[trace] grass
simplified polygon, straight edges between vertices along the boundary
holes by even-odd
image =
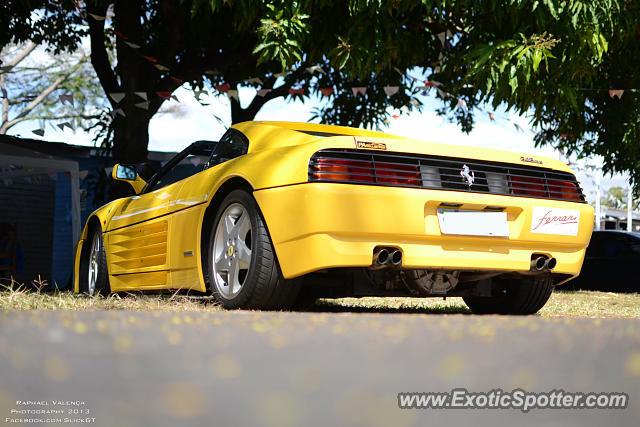
[[[130,293],[91,297],[64,291],[43,292],[43,286],[35,284],[35,290],[29,290],[23,285],[14,283],[0,288],[0,310],[113,310],[213,312],[223,309],[207,298],[178,294],[153,295],[138,293]],[[636,318],[640,318],[640,293],[629,294],[587,291],[561,291],[554,293],[539,315],[546,318],[559,317]],[[445,300],[440,298],[378,297],[323,299],[317,301],[308,311],[355,312],[422,313],[427,314],[470,314],[461,298],[449,298]]]

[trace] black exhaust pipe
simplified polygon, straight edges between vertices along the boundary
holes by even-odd
[[[374,252],[374,259],[373,264],[379,266],[386,264],[389,262],[389,254],[388,250],[383,248],[378,250]]]
[[[557,263],[556,259],[554,258],[549,258],[545,263],[545,269],[550,271],[554,269]]]
[[[399,267],[402,263],[403,256],[401,251],[400,250],[396,250],[392,252],[390,256],[390,260],[391,264],[395,267]]]
[[[544,270],[547,262],[547,259],[543,256],[539,256],[537,257],[532,259],[531,262],[531,269],[535,271],[540,271]]]

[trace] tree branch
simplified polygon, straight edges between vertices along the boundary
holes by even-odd
[[[31,42],[29,46],[8,64],[7,65],[11,67],[15,67],[18,64],[30,54],[37,46],[38,45],[32,42]]]
[[[42,92],[13,119],[9,121],[3,120],[2,126],[0,128],[0,134],[6,134],[7,130],[16,124],[26,119],[26,116],[36,107],[53,91],[71,75],[82,65],[83,61],[81,60],[65,74],[57,79],[48,87]]]

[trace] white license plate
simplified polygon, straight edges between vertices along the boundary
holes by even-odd
[[[508,237],[509,232],[506,212],[494,212],[461,210],[438,209],[437,214],[441,232],[442,234],[483,236]]]

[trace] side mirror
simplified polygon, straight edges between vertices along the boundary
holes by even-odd
[[[113,166],[112,177],[115,181],[116,180],[128,182],[133,188],[136,194],[140,193],[146,185],[146,181],[141,178],[138,174],[135,165],[117,164]]]

